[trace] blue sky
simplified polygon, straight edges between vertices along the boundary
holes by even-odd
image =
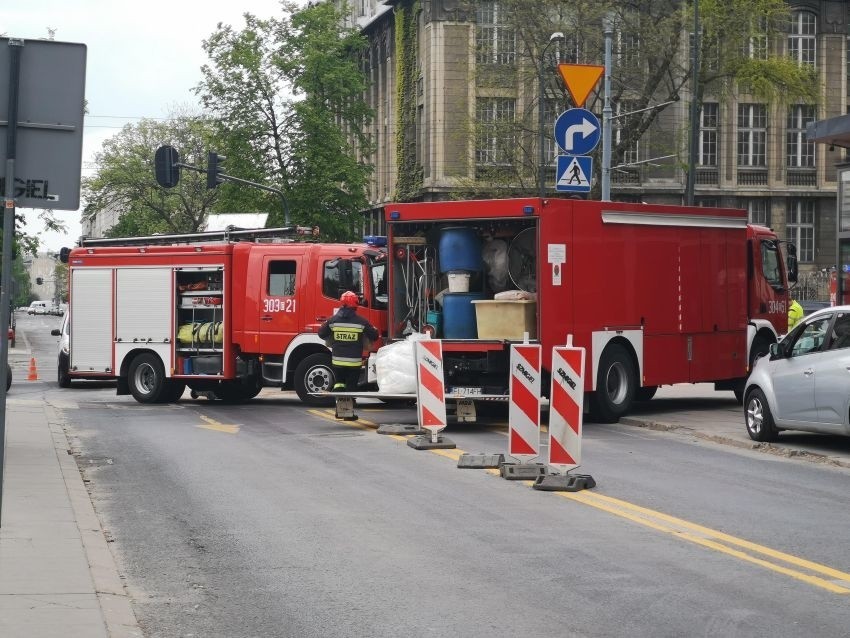
[[[32,0],[18,3],[5,3],[0,18],[0,33],[6,36],[30,39],[48,38],[50,28],[56,40],[84,43],[87,47],[86,92],[89,114],[86,118],[83,139],[83,176],[90,175],[94,156],[104,140],[118,132],[123,125],[142,117],[165,117],[176,108],[197,109],[197,101],[191,90],[200,80],[200,66],[206,62],[201,44],[215,29],[219,21],[239,28],[243,25],[242,14],[248,12],[265,18],[280,13],[279,0],[243,0],[236,2],[221,0],[149,0],[140,4],[123,0]],[[42,248],[57,251],[60,247],[73,245],[81,234],[78,211],[55,211],[69,229],[66,233],[45,233],[38,219],[40,210],[21,209],[27,216],[28,232],[42,234]]]

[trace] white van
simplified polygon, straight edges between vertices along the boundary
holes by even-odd
[[[48,314],[49,306],[48,301],[33,301],[28,308],[27,313],[31,315],[36,314]]]

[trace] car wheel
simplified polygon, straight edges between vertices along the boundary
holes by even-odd
[[[637,377],[633,361],[627,350],[621,345],[615,343],[607,345],[600,360],[597,378],[596,389],[590,396],[591,415],[596,422],[614,423],[630,409],[637,389]]]
[[[129,366],[128,380],[130,392],[139,403],[154,403],[161,402],[167,389],[163,366],[161,360],[156,355],[149,353],[142,353],[135,357]]]
[[[315,353],[304,358],[295,369],[294,387],[301,401],[308,405],[315,406],[327,406],[334,405],[335,401],[333,397],[324,397],[316,396],[310,393],[330,392],[335,382],[335,378],[331,364],[330,353]]]
[[[768,442],[777,440],[778,435],[778,431],[774,424],[771,412],[764,393],[758,388],[754,388],[746,397],[745,417],[745,421],[748,434],[752,440],[760,442]]]
[[[58,370],[57,379],[59,387],[64,388],[69,388],[71,385],[71,379],[67,365],[60,358],[58,365]]]

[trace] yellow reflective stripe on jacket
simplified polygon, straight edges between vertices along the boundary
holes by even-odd
[[[332,365],[344,367],[353,367],[355,366],[360,367],[362,364],[362,359],[360,358],[332,357]]]

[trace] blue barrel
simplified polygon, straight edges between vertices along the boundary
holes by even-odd
[[[442,229],[438,245],[440,269],[442,273],[458,270],[477,272],[482,270],[482,244],[476,229],[462,227],[452,227]]]
[[[477,292],[470,293],[445,293],[443,297],[442,313],[443,317],[443,338],[450,339],[477,339],[477,327],[475,307],[471,302],[485,298],[483,293]]]

